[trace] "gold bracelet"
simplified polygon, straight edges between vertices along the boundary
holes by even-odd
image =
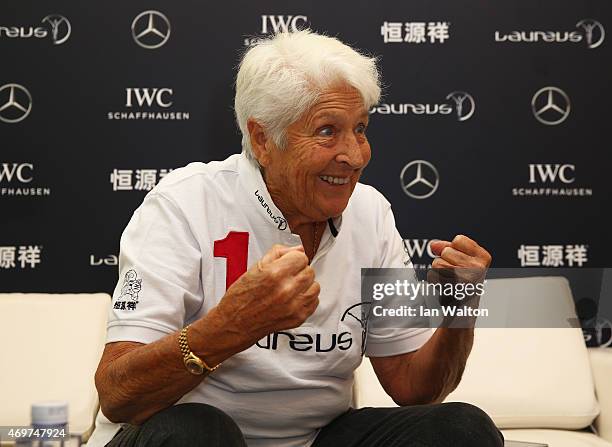
[[[190,348],[187,339],[187,330],[192,325],[188,325],[182,329],[179,336],[179,343],[180,349],[183,355],[183,359],[185,366],[189,372],[195,375],[202,375],[206,370],[206,375],[216,370],[221,364],[220,363],[211,368],[204,360],[194,354]]]

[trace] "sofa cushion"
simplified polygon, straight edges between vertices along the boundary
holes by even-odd
[[[94,415],[98,405],[98,399],[94,383],[94,374],[104,347],[106,324],[110,296],[106,294],[0,294],[0,348],[3,358],[0,376],[0,426],[30,425],[30,407],[33,402],[53,400],[68,401],[70,433],[85,435],[92,429]]]
[[[569,328],[478,328],[475,332],[474,345],[461,383],[446,401],[466,401],[479,406],[489,414],[500,428],[549,428],[578,429],[590,425],[599,412],[588,355],[581,329]],[[574,304],[567,279],[558,277],[535,277],[527,278],[489,280],[482,306],[486,306],[486,300],[500,300],[525,308],[530,300],[538,301],[553,313],[558,311],[567,312],[568,304]]]
[[[612,444],[602,439],[591,433],[581,432],[575,432],[563,430],[537,429],[512,429],[508,430],[501,430],[506,440],[529,442],[548,444],[549,447],[612,447]]]

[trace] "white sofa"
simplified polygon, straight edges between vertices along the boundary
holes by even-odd
[[[612,447],[612,349],[586,349],[581,329],[569,328],[518,328],[508,329],[476,328],[474,344],[460,385],[445,401],[465,401],[477,405],[488,413],[502,431],[506,439],[544,443],[552,447]],[[571,291],[566,279],[555,277],[490,280],[482,302],[484,308],[492,300],[509,302],[527,309],[525,303],[535,299],[552,313],[563,311],[562,316],[574,316]],[[377,381],[369,360],[365,359],[356,372],[355,396],[357,406],[395,406],[394,402],[388,397]],[[592,424],[598,435],[583,431]]]
[[[446,399],[473,403],[487,411],[508,439],[548,443],[552,447],[612,447],[612,349],[586,349],[580,329],[477,329],[474,346],[460,387]],[[98,402],[93,376],[104,346],[106,321],[110,297],[105,294],[0,294],[0,343],[3,361],[0,367],[0,426],[29,424],[29,406],[33,401],[60,399],[69,401],[71,431],[87,439],[94,427],[94,414],[98,414],[97,423],[102,424],[106,419],[98,410]],[[564,278],[528,278],[488,281],[492,288],[487,299],[528,299],[534,294],[567,303],[573,298]],[[366,358],[356,372],[354,401],[357,406],[395,406],[379,385],[369,362]],[[580,430],[588,427],[593,421],[599,436]]]
[[[69,401],[69,428],[72,433],[87,438],[93,429],[94,417],[98,409],[98,398],[94,383],[94,374],[104,347],[108,309],[111,297],[107,294],[0,294],[0,352],[2,356],[0,363],[0,426],[26,426],[30,424],[30,407],[33,402],[53,400]]]

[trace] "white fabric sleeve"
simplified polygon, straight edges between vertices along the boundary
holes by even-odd
[[[434,330],[429,328],[373,328],[369,326],[367,335],[365,353],[366,357],[385,357],[415,351],[425,344],[433,334]],[[384,203],[381,221],[380,236],[381,245],[380,258],[380,264],[375,267],[384,268],[403,268],[414,269],[408,253],[405,248],[403,239],[396,228],[395,221],[389,202],[383,198]]]
[[[201,281],[201,251],[182,212],[170,199],[154,191],[146,196],[141,206],[136,210],[121,237],[119,264],[119,280],[115,289],[109,314],[106,342],[127,341],[150,343],[182,328],[185,321],[201,307],[203,300]]]

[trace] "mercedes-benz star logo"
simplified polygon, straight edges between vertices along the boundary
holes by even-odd
[[[534,95],[531,102],[533,114],[537,120],[546,125],[557,125],[564,121],[569,115],[571,107],[570,100],[567,94],[562,90],[556,87],[548,86],[537,91]]]
[[[8,123],[16,123],[25,119],[30,113],[32,105],[32,98],[28,90],[19,84],[11,83],[0,86],[0,121]]]
[[[460,91],[454,91],[446,96],[447,101],[451,99],[455,102],[455,108],[457,116],[458,121],[465,121],[471,118],[474,113],[475,109],[475,102],[472,96],[466,92]],[[468,100],[466,104],[466,99]]]
[[[439,175],[436,167],[432,164],[424,160],[414,160],[406,165],[402,170],[400,175],[400,179],[403,191],[409,196],[415,199],[426,199],[435,193],[439,184]]]
[[[576,24],[576,28],[583,28],[585,33],[585,38],[588,48],[591,49],[599,47],[603,43],[605,36],[605,31],[603,25],[599,22],[595,20],[591,19],[583,19]]]
[[[155,49],[164,45],[169,39],[171,28],[170,23],[166,16],[158,11],[150,10],[141,13],[137,16],[132,23],[132,35],[136,43],[140,46],[147,49]]]
[[[59,45],[67,41],[70,36],[71,32],[71,26],[69,21],[63,16],[56,14],[45,16],[42,20],[43,23],[48,23],[51,27],[51,33],[53,41],[55,45]]]

